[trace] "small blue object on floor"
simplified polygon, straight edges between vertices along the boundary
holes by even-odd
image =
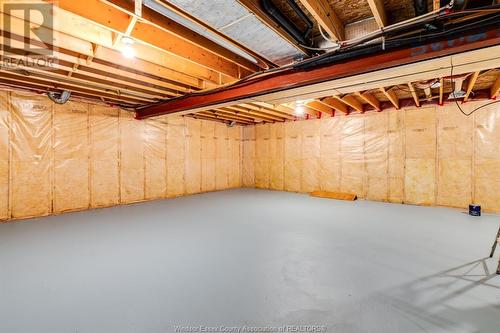
[[[474,216],[481,216],[481,206],[479,205],[471,205],[473,204],[469,205],[469,215]]]

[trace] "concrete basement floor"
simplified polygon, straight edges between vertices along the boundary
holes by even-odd
[[[47,333],[175,332],[175,325],[215,327],[269,327],[287,325],[320,325],[319,332],[500,332],[500,277],[494,274],[500,249],[494,259],[486,258],[500,222],[500,217],[492,215],[474,218],[454,209],[407,206],[363,201],[346,202],[312,198],[305,195],[248,189],[229,191],[65,215],[9,224],[0,225],[0,332]],[[284,332],[294,332],[292,327]]]

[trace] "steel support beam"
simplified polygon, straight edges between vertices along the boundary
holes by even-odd
[[[201,111],[205,108],[223,106],[250,101],[259,97],[278,92],[282,93],[295,89],[357,75],[370,73],[372,76],[376,72],[438,58],[475,50],[500,44],[500,29],[494,28],[487,31],[479,32],[472,32],[452,38],[431,42],[427,44],[360,56],[341,61],[316,65],[300,69],[296,68],[291,68],[237,84],[211,92],[188,95],[141,109],[136,112],[136,119],[144,119],[160,115]]]

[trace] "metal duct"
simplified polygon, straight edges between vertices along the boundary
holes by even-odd
[[[299,43],[303,45],[308,45],[308,38],[312,30],[313,26],[312,22],[310,20],[300,8],[293,0],[287,0],[290,6],[295,12],[306,24],[308,28],[305,32],[303,32],[281,12],[271,0],[261,0],[261,4],[268,15],[278,24],[285,30]]]
[[[52,101],[57,104],[64,104],[68,102],[71,96],[71,92],[66,90],[65,89],[62,93],[50,92],[47,93],[48,98]]]

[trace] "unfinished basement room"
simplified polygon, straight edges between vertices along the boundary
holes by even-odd
[[[500,333],[500,0],[0,0],[0,333]]]

